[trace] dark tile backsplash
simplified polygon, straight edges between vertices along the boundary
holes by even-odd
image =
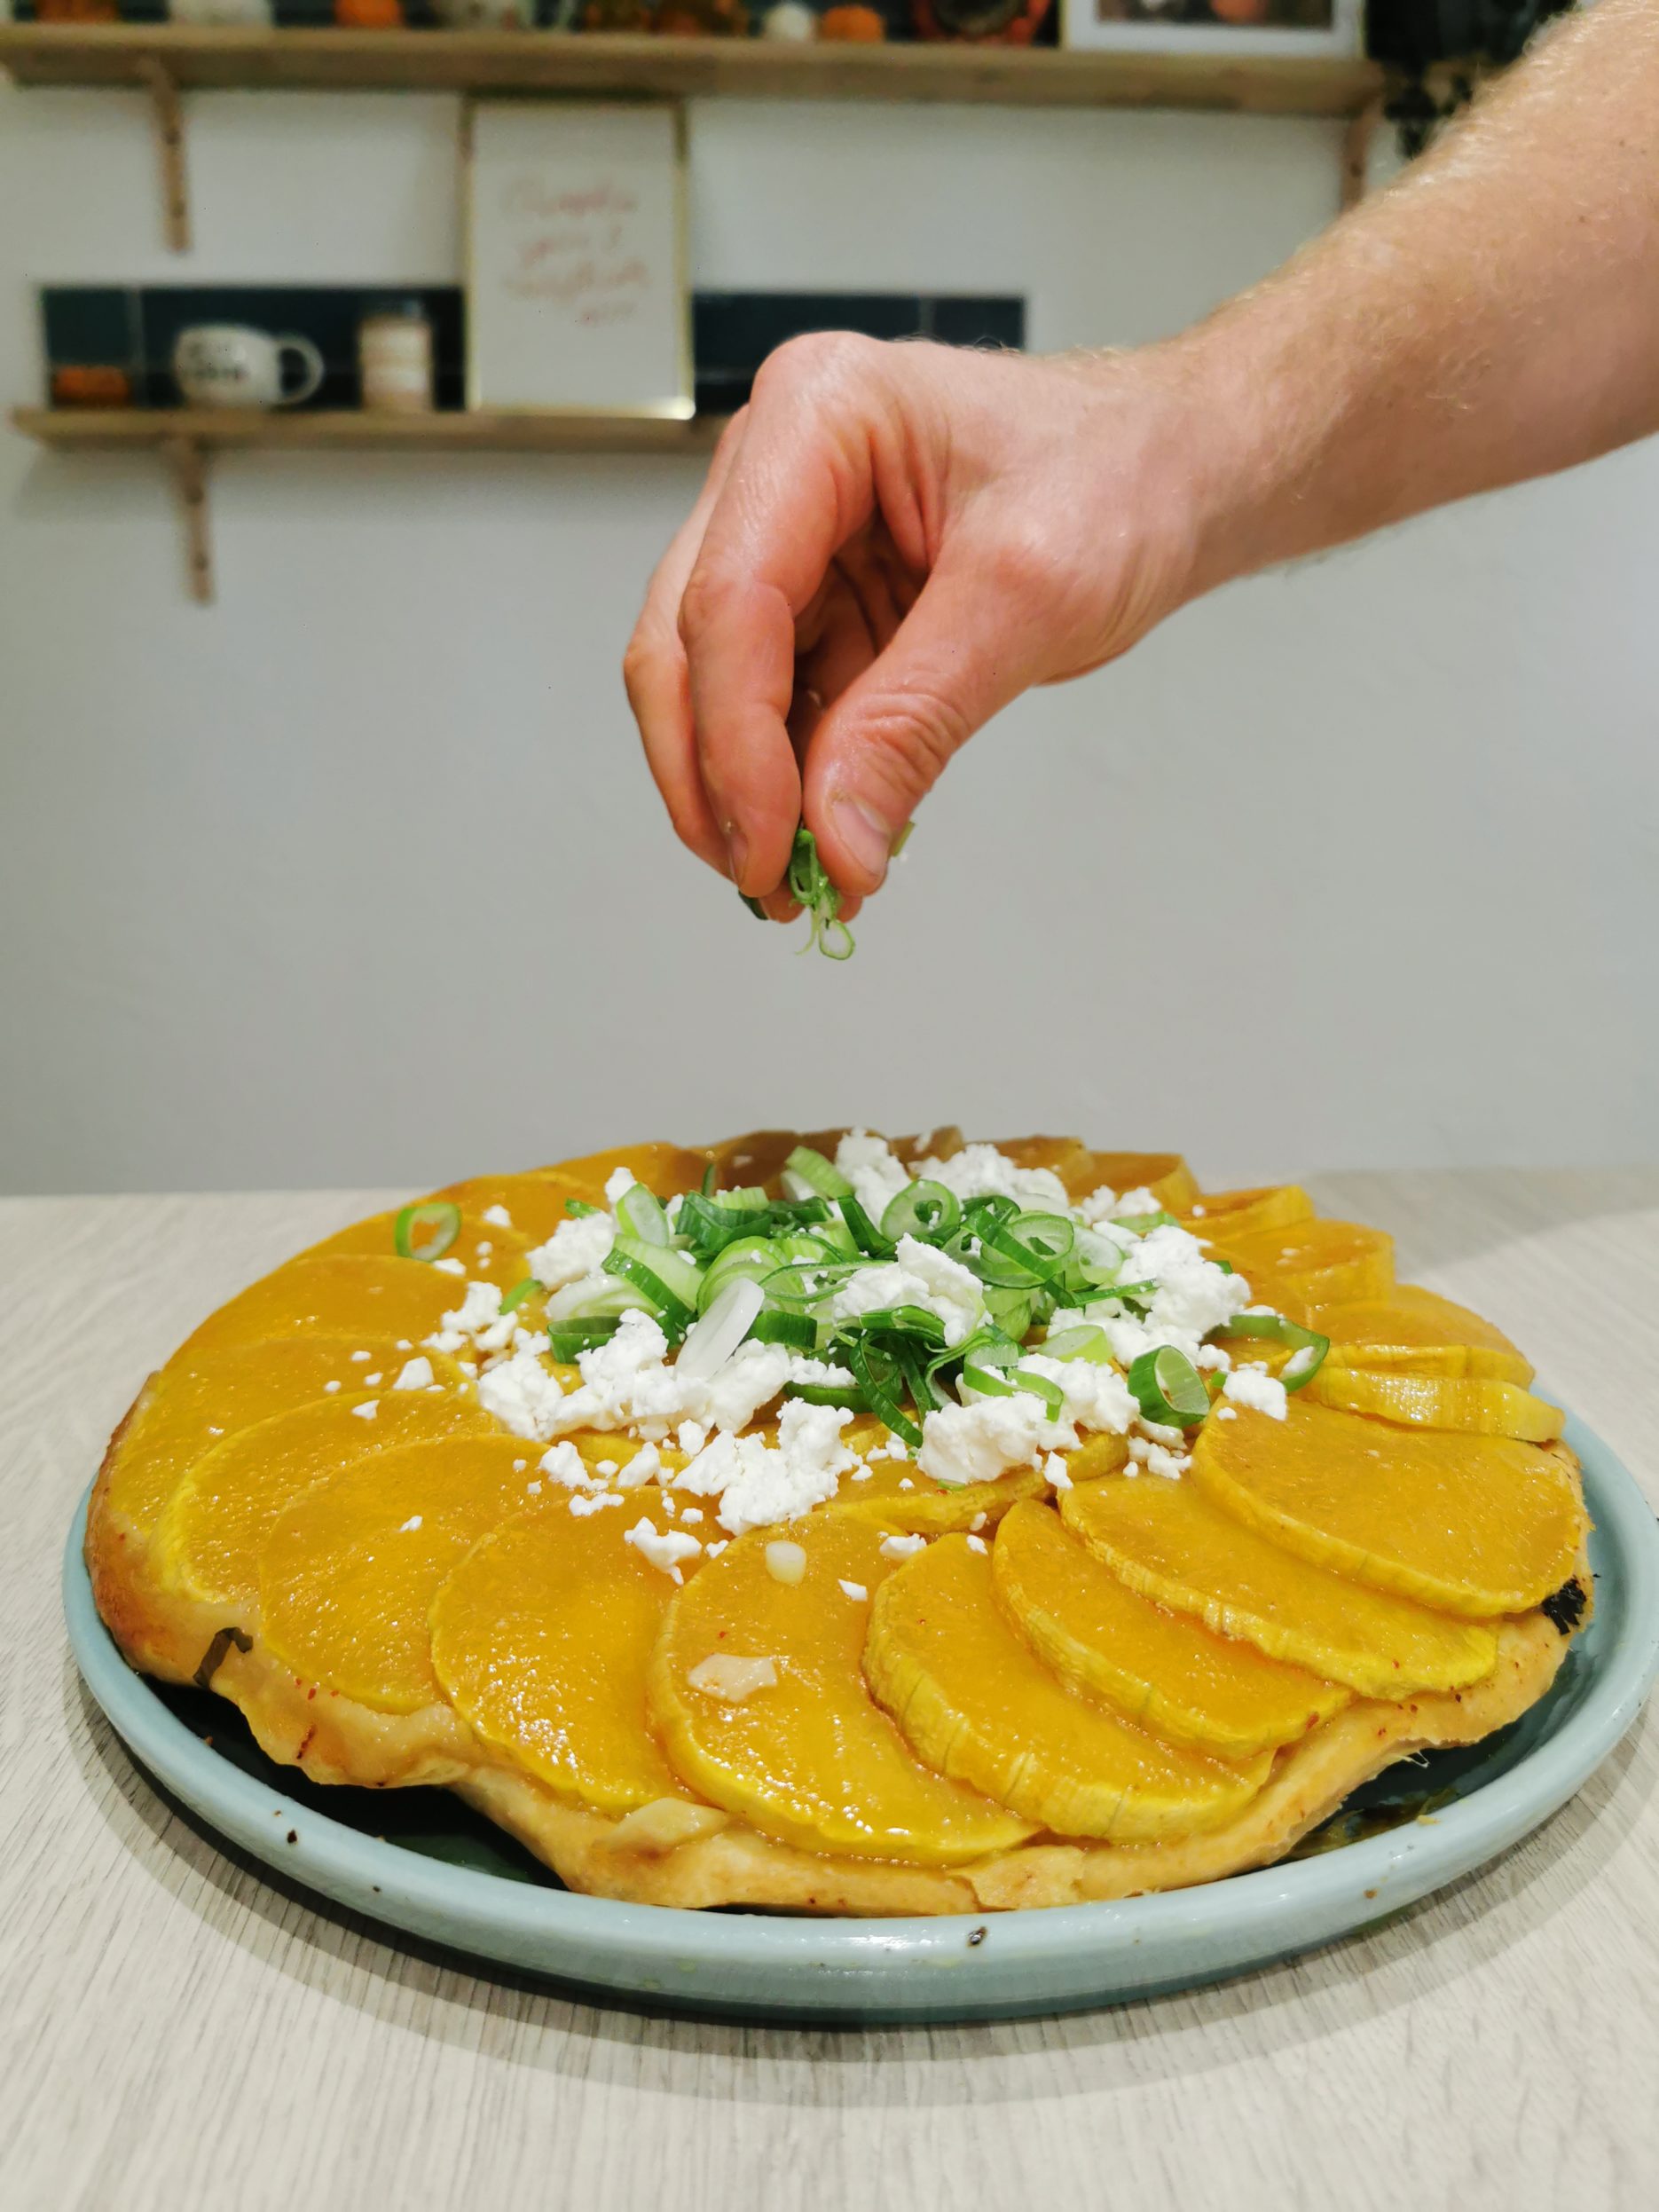
[[[308,406],[339,409],[359,405],[356,329],[370,302],[390,297],[421,299],[433,325],[436,392],[440,408],[464,405],[464,300],[460,287],[380,284],[358,287],[244,286],[187,287],[46,287],[40,293],[48,383],[52,369],[68,365],[120,367],[128,372],[137,404],[168,407],[179,400],[169,366],[175,339],[185,327],[204,322],[240,322],[277,335],[292,333],[311,339],[324,357],[326,381]],[[849,328],[877,338],[933,337],[944,342],[1019,349],[1024,343],[1025,301],[1018,297],[878,294],[698,293],[693,309],[696,401],[700,412],[727,413],[744,403],[760,361],[790,337],[814,331]]]

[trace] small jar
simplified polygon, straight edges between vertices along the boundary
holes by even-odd
[[[433,408],[433,331],[422,303],[412,297],[371,301],[358,330],[361,400],[365,411],[421,413]]]

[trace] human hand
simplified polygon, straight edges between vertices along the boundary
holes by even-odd
[[[625,660],[625,678],[654,777],[682,841],[780,919],[796,911],[782,885],[798,823],[811,830],[847,914],[882,882],[894,842],[951,756],[991,716],[1028,686],[1081,674],[1119,655],[1196,588],[1196,466],[1183,374],[1175,351],[1035,358],[831,335],[795,340],[770,357],[719,447],[699,500],[657,571]]]

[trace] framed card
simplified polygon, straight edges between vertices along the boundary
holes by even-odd
[[[467,308],[467,397],[469,408],[687,419],[694,413],[686,240],[686,166],[684,111],[676,105],[480,98],[468,107],[463,164]]]
[[[1363,0],[1063,0],[1062,44],[1071,49],[1154,54],[1288,58],[1298,56],[1357,58],[1364,53]]]

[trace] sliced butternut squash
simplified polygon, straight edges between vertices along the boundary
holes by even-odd
[[[947,1865],[1010,1847],[1031,1832],[1025,1822],[960,1783],[947,1779],[917,1759],[892,1719],[872,1699],[861,1667],[870,1601],[895,1563],[881,1548],[893,1540],[877,1523],[830,1507],[791,1525],[788,1539],[806,1555],[799,1580],[779,1581],[767,1565],[774,1532],[762,1529],[736,1540],[672,1596],[649,1673],[649,1710],[673,1767],[696,1791],[770,1835],[809,1850]],[[720,1656],[773,1662],[776,1682],[734,1703],[692,1681],[708,1659]]]
[[[1178,1215],[1189,1211],[1199,1196],[1199,1185],[1180,1155],[1088,1151],[1063,1178],[1073,1202],[1080,1201],[1105,1185],[1120,1196],[1141,1188],[1148,1189],[1162,1208]]]
[[[1493,1631],[1343,1578],[1291,1554],[1221,1510],[1192,1479],[1116,1478],[1078,1488],[1062,1499],[1062,1519],[1071,1531],[1130,1588],[1160,1604],[1199,1619],[1219,1634],[1240,1638],[1270,1656],[1343,1684],[1363,1696],[1396,1699],[1420,1690],[1458,1689],[1490,1674],[1497,1659]],[[1278,1433],[1280,1425],[1256,1415],[1262,1428]],[[1223,1434],[1250,1417],[1220,1426]]]
[[[1303,1389],[1309,1401],[1396,1423],[1542,1444],[1559,1439],[1565,1427],[1564,1411],[1513,1383],[1484,1378],[1449,1377],[1330,1366],[1328,1360]]]
[[[1246,1413],[1230,1423],[1206,1422],[1194,1446],[1191,1478],[1228,1515],[1314,1564],[1471,1620],[1531,1610],[1570,1578],[1585,1525],[1573,1476],[1556,1456],[1513,1439],[1397,1428],[1305,1401],[1305,1393],[1292,1400],[1285,1423]],[[1419,1381],[1417,1387],[1506,1389],[1510,1386],[1436,1385]]]
[[[469,1279],[488,1280],[506,1290],[525,1277],[529,1243],[522,1233],[482,1221],[476,1215],[464,1212],[456,1239],[443,1256],[458,1261]],[[394,1235],[399,1210],[391,1210],[355,1223],[298,1256],[308,1260],[339,1255],[397,1259]],[[451,1303],[459,1303],[461,1289],[456,1288]]]
[[[479,1538],[528,1502],[536,1469],[522,1440],[497,1436],[464,1437],[413,1444],[373,1455],[295,1501],[271,1531],[260,1557],[260,1603],[265,1641],[279,1663],[320,1689],[334,1689],[382,1712],[412,1712],[441,1696],[431,1660],[428,1618],[432,1601],[447,1576]]]
[[[1020,1503],[1002,1520],[991,1555],[997,1595],[1034,1650],[1060,1677],[1115,1705],[1129,1720],[1163,1737],[1224,1759],[1241,1760],[1296,1739],[1349,1701],[1348,1691],[1303,1669],[1268,1657],[1250,1643],[1215,1634],[1196,1619],[1167,1610],[1131,1590],[1067,1532],[1053,1509]]]
[[[510,1518],[479,1542],[451,1572],[433,1600],[430,1615],[432,1660],[436,1675],[454,1707],[484,1740],[502,1749],[564,1799],[613,1816],[685,1792],[646,1722],[646,1681],[650,1658],[674,1585],[623,1536],[643,1515],[661,1533],[673,1528],[662,1492],[648,1485],[625,1504],[578,1515],[562,1494]]]
[[[1216,1827],[1239,1811],[1264,1782],[1270,1761],[1266,1752],[1239,1766],[1224,1765],[1135,1728],[1109,1705],[1063,1685],[1022,1640],[996,1602],[989,1555],[949,1534],[908,1561],[884,1582],[873,1600],[864,1664],[869,1684],[921,1758],[1035,1823],[1062,1834],[1136,1842]]]
[[[1394,1284],[1393,1240],[1387,1233],[1366,1225],[1315,1217],[1246,1234],[1213,1238],[1213,1256],[1228,1258],[1256,1287],[1258,1280],[1286,1283],[1305,1301],[1317,1306],[1342,1300],[1385,1298]]]
[[[316,1335],[349,1336],[356,1346],[367,1345],[371,1340],[407,1339],[415,1343],[441,1326],[443,1314],[461,1303],[466,1284],[455,1274],[414,1260],[337,1255],[322,1257],[300,1256],[260,1279],[208,1318],[185,1342],[175,1358],[193,1363],[207,1352],[263,1340]]]
[[[1520,1350],[1492,1324],[1473,1311],[1417,1285],[1397,1285],[1382,1299],[1333,1303],[1316,1311],[1311,1324],[1332,1341],[1326,1366],[1491,1379],[1527,1387],[1535,1372]]]
[[[625,1169],[660,1199],[698,1188],[713,1153],[706,1149],[690,1149],[665,1142],[648,1142],[556,1161],[535,1172],[556,1177],[567,1185],[567,1193],[590,1203],[603,1204],[606,1183],[619,1167]]]
[[[546,1242],[568,1218],[567,1201],[572,1198],[585,1200],[590,1180],[581,1188],[552,1170],[473,1177],[444,1187],[430,1194],[459,1204],[468,1216],[481,1218],[492,1209],[507,1213],[511,1232],[532,1247]],[[484,1232],[486,1237],[503,1224],[484,1222]]]
[[[1314,1202],[1304,1189],[1294,1185],[1255,1187],[1205,1194],[1180,1216],[1183,1226],[1203,1240],[1216,1242],[1291,1226],[1314,1217]]]
[[[495,1425],[478,1405],[465,1379],[434,1354],[434,1369],[444,1368],[449,1387],[404,1392],[389,1388],[396,1371],[385,1376],[385,1387],[346,1392],[283,1413],[224,1439],[198,1460],[177,1489],[157,1528],[154,1559],[159,1577],[190,1597],[237,1609],[243,1622],[257,1601],[260,1555],[269,1532],[295,1500],[370,1454],[452,1434],[496,1434]],[[350,1370],[359,1384],[379,1369]]]

